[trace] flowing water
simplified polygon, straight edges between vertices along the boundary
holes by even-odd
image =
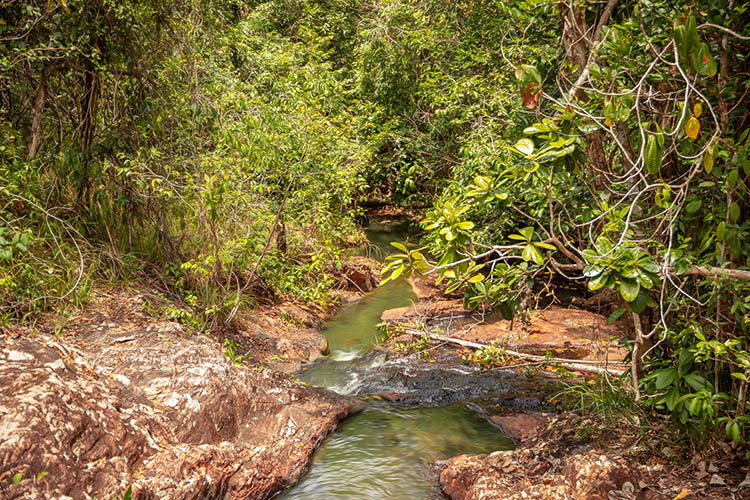
[[[458,397],[450,399],[425,398],[427,406],[395,405],[376,398],[367,398],[368,406],[363,412],[341,423],[316,456],[309,472],[299,483],[278,497],[285,500],[309,499],[328,500],[340,499],[405,500],[442,498],[430,463],[464,453],[485,453],[512,448],[511,440],[479,414],[475,405]],[[330,354],[298,374],[300,378],[313,385],[323,386],[343,394],[363,395],[389,391],[399,392],[420,391],[419,387],[410,387],[408,381],[416,378],[412,375],[404,377],[403,372],[409,368],[404,362],[388,362],[385,355],[371,349],[379,337],[378,325],[383,310],[409,305],[415,298],[409,284],[403,279],[376,289],[361,300],[344,309],[328,323],[323,331],[328,338]],[[406,225],[381,225],[370,228],[368,234],[373,250],[386,253],[389,241],[403,241],[408,234]],[[450,383],[447,378],[431,382],[441,390]],[[467,375],[457,367],[453,376],[459,377]]]

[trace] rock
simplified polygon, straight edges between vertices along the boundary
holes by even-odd
[[[377,395],[383,399],[392,402],[397,402],[401,401],[405,399],[405,396],[402,394],[394,392],[383,392]]]
[[[167,324],[152,324],[129,330],[130,341],[119,344],[116,330],[91,328],[86,334],[64,344],[50,336],[0,339],[0,447],[0,483],[5,487],[1,496],[5,499],[108,497],[122,494],[130,484],[136,499],[166,498],[175,499],[220,498],[267,499],[302,476],[314,452],[341,418],[362,409],[363,403],[325,390],[309,387],[269,370],[235,366],[213,339],[191,335]],[[20,471],[24,475],[19,484],[12,485],[11,477]],[[35,481],[36,475],[47,471],[44,481]]]
[[[342,267],[341,271],[337,271],[341,277],[340,284],[350,290],[362,293],[368,292],[377,287],[380,281],[380,263],[370,258],[360,256],[356,256],[342,263]]]
[[[504,433],[518,443],[525,441],[537,435],[539,431],[545,427],[549,419],[548,415],[540,412],[532,412],[513,415],[503,416],[491,416],[489,420],[502,429]]]
[[[456,317],[463,317],[471,315],[473,311],[463,307],[463,302],[460,300],[443,300],[435,302],[419,302],[415,305],[391,309],[384,311],[381,315],[381,320],[390,322],[399,321],[405,321],[417,319],[430,319]]]
[[[709,482],[709,485],[714,486],[726,486],[726,482],[725,481],[722,477],[717,474],[713,474]]]

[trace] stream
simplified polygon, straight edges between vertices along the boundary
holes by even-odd
[[[482,416],[484,410],[473,401],[507,391],[509,382],[501,376],[478,376],[476,371],[462,365],[437,368],[415,368],[404,360],[388,360],[386,352],[375,348],[380,335],[377,325],[384,310],[409,305],[415,298],[408,281],[401,279],[378,288],[359,301],[341,310],[323,329],[329,343],[329,355],[298,372],[298,377],[312,385],[323,386],[340,393],[362,396],[391,392],[413,395],[403,403],[390,403],[379,398],[368,397],[366,410],[342,422],[317,454],[306,476],[297,484],[277,497],[281,499],[381,499],[406,500],[443,498],[430,463],[464,453],[486,453],[513,448],[512,441]],[[382,257],[389,249],[388,241],[405,241],[409,233],[407,224],[377,224],[369,228],[370,249]]]

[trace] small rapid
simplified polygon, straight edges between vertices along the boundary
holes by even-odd
[[[385,351],[374,348],[381,336],[377,326],[383,310],[410,305],[416,298],[408,282],[402,279],[378,288],[360,300],[343,309],[325,325],[323,332],[328,338],[330,354],[297,373],[299,378],[312,385],[323,386],[339,393],[365,397],[368,405],[364,411],[341,423],[316,456],[306,476],[297,484],[277,497],[284,500],[318,499],[409,500],[442,498],[432,466],[433,462],[464,453],[488,453],[512,448],[513,442],[486,419],[480,406],[471,401],[507,390],[507,384],[499,373],[496,377],[475,377],[476,371],[462,365],[437,368],[411,366],[408,361],[400,358],[389,360]],[[382,252],[387,250],[389,241],[404,240],[408,234],[405,225],[377,225],[368,230],[369,241]],[[405,404],[393,404],[376,395],[388,392],[411,395]]]

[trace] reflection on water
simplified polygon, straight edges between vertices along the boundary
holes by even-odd
[[[342,423],[316,456],[309,472],[298,484],[278,497],[285,500],[298,499],[378,499],[408,500],[442,498],[435,480],[435,473],[430,466],[431,462],[464,453],[485,453],[512,448],[512,441],[463,403],[440,407],[402,408],[377,400],[368,400],[368,409]],[[379,336],[377,325],[383,310],[409,305],[415,298],[408,283],[402,279],[377,289],[360,301],[344,309],[328,323],[323,331],[328,336],[330,355],[299,373],[300,378],[312,384],[327,387],[342,393],[355,393],[359,383],[354,368],[361,372],[363,363],[368,363],[366,370],[377,375],[383,356],[363,356]],[[401,225],[375,226],[368,230],[372,250],[379,250],[381,258],[388,249],[390,240],[404,241],[409,225]]]
[[[362,414],[343,422],[316,457],[308,474],[302,481],[280,497],[284,499],[339,499],[406,500],[442,498],[430,462],[465,453],[487,453],[512,447],[512,443],[497,429],[460,404],[439,408],[396,409],[383,404],[369,407]]]

